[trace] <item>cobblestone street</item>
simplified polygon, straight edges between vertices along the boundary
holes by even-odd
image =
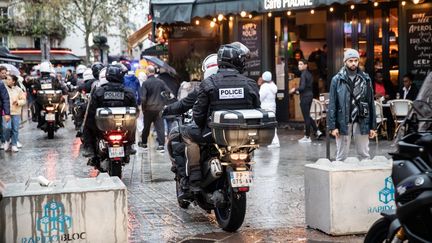
[[[191,205],[186,211],[177,206],[175,191],[174,176],[170,171],[170,162],[166,153],[161,154],[151,149],[146,153],[140,149],[124,169],[123,182],[128,186],[129,220],[129,242],[211,242],[215,241],[232,242],[362,242],[362,236],[330,237],[317,231],[305,229],[304,184],[304,165],[325,156],[325,141],[315,141],[311,144],[300,144],[296,141],[302,136],[299,131],[291,131],[280,129],[281,149],[262,148],[255,153],[255,181],[247,197],[247,214],[242,228],[236,233],[226,233],[218,228],[213,214],[208,214],[197,206]],[[0,177],[3,182],[8,183],[25,181],[30,177],[42,175],[51,180],[60,179],[67,175],[73,175],[77,177],[89,177],[90,169],[86,164],[86,159],[79,155],[79,139],[75,138],[75,133],[69,120],[65,129],[60,129],[53,140],[48,140],[43,132],[35,129],[36,125],[25,123],[20,135],[20,140],[24,146],[19,153],[0,152]],[[371,155],[385,155],[393,149],[390,142],[380,141],[378,146],[374,140],[370,142]],[[332,154],[335,146],[332,145]]]

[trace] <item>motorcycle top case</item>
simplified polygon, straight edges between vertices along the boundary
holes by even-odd
[[[136,124],[137,112],[136,108],[132,107],[106,107],[102,108],[98,108],[96,111],[96,124],[97,128],[101,131],[114,131],[119,129],[128,131],[132,134],[135,134],[136,128]]]
[[[62,91],[60,90],[41,90],[37,91],[37,102],[40,104],[45,105],[51,103],[60,103],[62,96]]]
[[[275,134],[275,129],[277,125],[276,117],[274,112],[261,109],[246,109],[244,110],[222,110],[213,112],[209,126],[212,131],[213,137],[218,145],[233,146],[239,146],[253,144],[266,145],[270,145]]]

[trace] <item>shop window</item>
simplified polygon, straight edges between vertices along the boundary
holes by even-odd
[[[374,9],[374,20],[373,18],[374,29],[374,71],[381,70],[383,67],[382,43],[382,13],[381,9]]]
[[[347,48],[353,48],[352,44],[353,30],[353,25],[355,20],[354,20],[352,12],[349,12],[345,14],[344,31],[344,47]]]
[[[398,85],[399,73],[399,59],[398,38],[398,9],[396,8],[392,8],[391,7],[390,12],[388,19],[389,23],[389,45],[390,73],[390,79],[394,85]]]
[[[370,21],[367,16],[367,13],[364,9],[363,11],[359,11],[358,16],[358,23],[357,21],[358,27],[358,50],[360,54],[360,58],[359,65],[362,70],[366,70],[365,69],[367,58],[367,32],[368,26],[370,23]]]

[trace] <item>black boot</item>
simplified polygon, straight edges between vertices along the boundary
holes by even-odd
[[[178,199],[181,200],[192,199],[192,195],[189,189],[189,181],[187,177],[182,177],[179,182],[180,184],[179,189],[180,189],[178,193]]]
[[[197,169],[198,170],[191,170],[190,174],[189,175],[189,187],[191,192],[197,192],[201,191],[201,185],[200,187],[201,181],[201,176],[202,178],[201,171]]]

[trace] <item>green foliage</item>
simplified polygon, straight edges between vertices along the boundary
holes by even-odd
[[[191,76],[195,78],[200,79],[202,75],[202,71],[201,66],[202,68],[202,63],[201,63],[204,58],[203,55],[200,54],[194,51],[186,61],[185,64],[185,69],[189,74]]]

